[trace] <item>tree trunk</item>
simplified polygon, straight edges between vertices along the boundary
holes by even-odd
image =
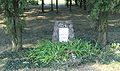
[[[12,39],[13,50],[17,50],[22,49],[22,24],[18,24],[18,20],[20,19],[16,18],[13,18],[13,23],[11,31]]]
[[[38,0],[37,0],[37,5],[39,5],[38,1],[39,2]]]
[[[58,0],[56,0],[56,13],[58,13]]]
[[[22,25],[21,22],[18,30],[18,49],[20,49],[21,51],[22,47]]]
[[[68,7],[69,4],[69,0],[66,0],[66,5],[68,9],[69,5]]]
[[[75,0],[75,5],[79,6],[78,5],[78,0]]]
[[[80,0],[80,8],[82,8],[83,0]]]
[[[71,6],[72,8],[72,0],[70,0],[70,13],[72,11]]]
[[[5,5],[4,3],[5,8],[5,12],[7,21],[9,22],[7,26],[9,27],[10,24],[11,27],[9,29],[12,39],[12,48],[13,46],[12,50],[17,50],[21,48],[22,48],[22,24],[19,23],[20,18],[19,15],[19,8],[18,10],[19,4],[19,0],[13,0],[12,5],[13,3],[13,12],[10,12],[9,9],[8,0],[5,0]]]
[[[108,12],[100,12],[99,14],[98,27],[98,33],[99,31],[98,36],[98,40],[97,40],[100,45],[104,47],[107,43],[107,32],[108,24],[107,20],[108,16]]]
[[[86,0],[83,0],[84,11],[85,9],[86,11]]]
[[[42,0],[42,11],[44,14],[44,0]]]
[[[13,41],[12,44],[13,42],[13,47],[17,50],[21,49],[22,47],[22,31],[21,33],[22,29],[22,25],[23,24],[19,23],[20,18],[19,17],[19,11],[18,7],[19,3],[18,5],[19,1],[20,0],[14,0],[13,4],[14,8],[14,13],[12,18],[13,20],[13,30],[12,28],[13,34],[12,33],[13,37]]]
[[[17,45],[18,41],[17,43],[18,39],[17,36],[16,23],[15,19],[11,18],[13,19],[12,23],[13,23],[12,27],[10,31],[11,31],[12,39],[12,45],[13,49],[11,50],[17,50]]]
[[[51,0],[51,11],[53,11],[53,0]]]

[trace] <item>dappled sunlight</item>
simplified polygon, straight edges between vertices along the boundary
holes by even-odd
[[[111,47],[114,48],[114,53],[119,55],[120,53],[120,43],[115,42],[111,44]]]
[[[70,19],[70,16],[59,16],[54,19],[61,19],[59,20],[66,19]]]
[[[6,64],[8,60],[8,58],[3,58],[5,59],[0,59],[0,69],[1,71]]]
[[[28,15],[25,13],[22,15],[25,17]]]
[[[48,17],[44,16],[36,16],[36,19],[48,19]]]
[[[114,27],[116,25],[114,24],[107,24],[110,26]]]
[[[4,20],[0,20],[0,24],[3,24],[4,22]]]
[[[112,20],[108,20],[109,24],[109,26],[120,26],[120,19],[116,19]]]
[[[34,11],[31,11],[27,12],[23,12],[26,14],[31,14],[36,12]]]
[[[32,17],[26,17],[26,19],[27,21],[39,19],[41,20],[41,19],[45,20],[43,19],[48,19],[48,17],[44,16],[36,16]]]
[[[43,28],[44,27],[46,26],[37,26],[32,29],[33,30],[39,30]]]
[[[107,20],[110,22],[120,22],[120,19],[115,19],[113,20]]]
[[[30,48],[34,46],[33,44],[23,44],[23,48]]]
[[[73,16],[79,17],[83,16],[83,14],[76,14]]]
[[[25,19],[28,21],[33,20],[37,19],[35,18],[37,17],[26,17]]]
[[[0,24],[0,29],[2,29],[7,26],[4,24]]]
[[[31,28],[23,28],[26,30],[31,30]]]
[[[31,9],[28,11],[24,12],[24,14],[33,14],[39,12],[37,11],[41,11],[38,9]]]

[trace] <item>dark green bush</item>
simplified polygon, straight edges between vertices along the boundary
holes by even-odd
[[[99,53],[99,49],[98,49],[89,42],[84,41],[80,40],[76,40],[69,42],[63,43],[57,42],[53,42],[48,40],[44,40],[46,41],[38,42],[38,43],[34,49],[30,50],[29,55],[30,59],[35,63],[37,62],[38,63],[40,62],[48,64],[53,62],[66,61],[70,59],[71,57],[70,58],[71,53],[75,55],[76,59],[78,58],[82,58],[83,57],[88,59],[92,58]]]

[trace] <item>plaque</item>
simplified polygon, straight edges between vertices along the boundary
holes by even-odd
[[[59,41],[62,42],[67,42],[68,40],[69,33],[69,29],[67,28],[59,28]]]

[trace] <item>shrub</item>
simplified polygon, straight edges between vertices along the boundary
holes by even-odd
[[[74,41],[59,43],[61,42],[54,42],[47,40],[43,41],[40,42],[40,40],[37,45],[36,45],[34,49],[30,50],[28,56],[29,54],[30,59],[35,63],[38,62],[36,63],[40,63],[40,62],[48,64],[54,62],[66,61],[71,59],[71,54],[74,54],[75,59],[76,58],[80,58],[84,57],[85,58],[89,58],[89,59],[96,55],[98,55],[96,54],[100,51],[89,42],[84,41],[80,40],[74,40]]]

